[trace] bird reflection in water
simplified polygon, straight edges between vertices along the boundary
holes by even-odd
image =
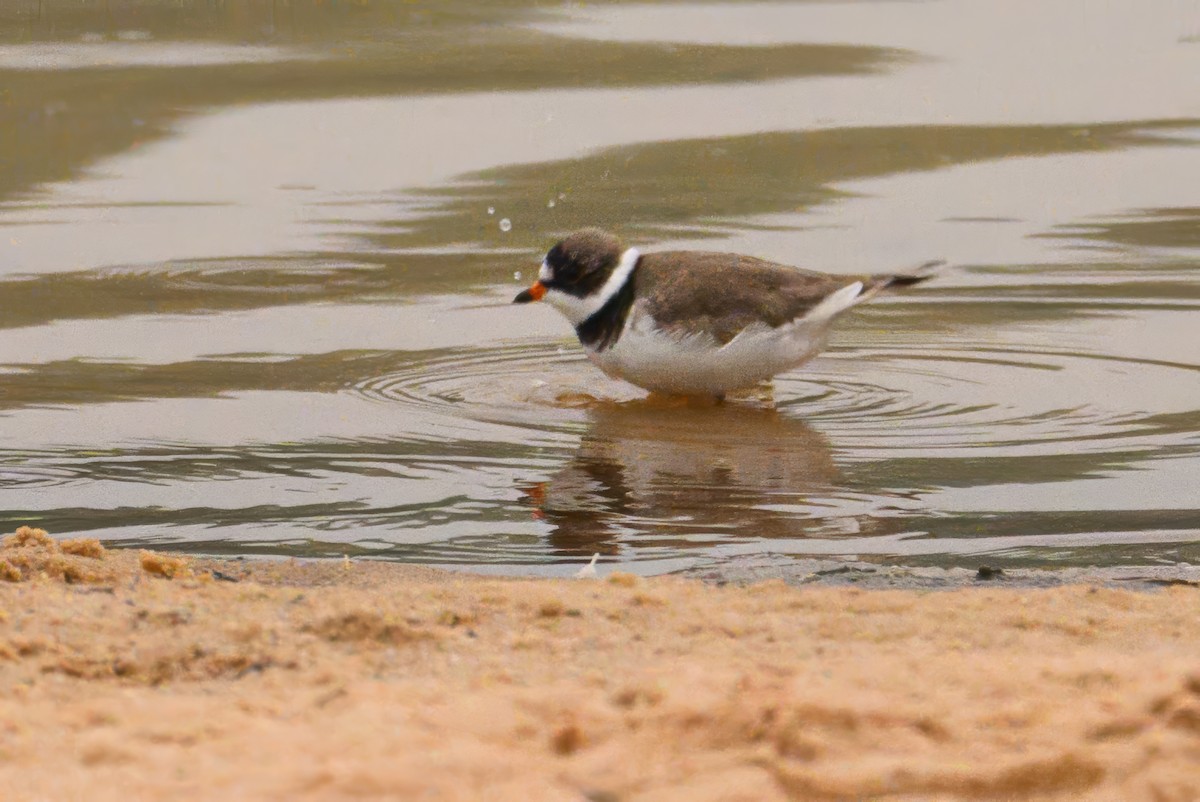
[[[783,415],[773,408],[741,404],[699,405],[650,399],[631,402],[589,404],[590,425],[571,461],[548,480],[523,487],[524,499],[551,528],[549,545],[560,556],[612,555],[622,546],[675,549],[738,537],[774,538],[798,536],[810,520],[796,515],[794,508],[809,493],[829,490],[839,476],[825,438],[802,421]]]

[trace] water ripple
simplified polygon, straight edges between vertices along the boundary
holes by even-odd
[[[637,388],[603,379],[595,368],[588,364],[578,347],[551,343],[448,351],[381,375],[364,378],[349,384],[346,391],[377,402],[400,405],[472,419],[578,433],[586,418],[582,411],[597,404],[630,402],[643,395]]]

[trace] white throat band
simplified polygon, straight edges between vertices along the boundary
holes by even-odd
[[[635,268],[640,257],[640,253],[636,248],[630,247],[623,252],[618,263],[603,286],[590,295],[581,298],[553,289],[547,291],[544,300],[556,308],[574,325],[578,325],[593,315],[621,290]],[[544,266],[543,272],[549,272]]]

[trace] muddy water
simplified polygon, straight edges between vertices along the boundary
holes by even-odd
[[[219,554],[364,555],[507,572],[567,573],[592,554],[642,573],[837,560],[925,567],[1164,566],[1200,557],[1200,2],[983,1],[654,5],[489,3],[22,0],[0,9],[0,518],[122,543]],[[709,408],[662,405],[596,373],[552,309],[508,306],[557,234],[588,223],[614,228],[642,248],[726,248],[834,272],[879,271],[943,257],[954,266],[939,280],[866,307],[844,321],[825,356],[777,381],[772,395]]]

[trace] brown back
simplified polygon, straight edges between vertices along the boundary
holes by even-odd
[[[644,254],[638,266],[636,280],[647,310],[664,330],[679,334],[708,332],[721,344],[727,343],[749,324],[760,323],[775,328],[801,317],[831,293],[861,278],[857,276],[834,276],[800,269],[752,257],[726,253],[677,251]]]

